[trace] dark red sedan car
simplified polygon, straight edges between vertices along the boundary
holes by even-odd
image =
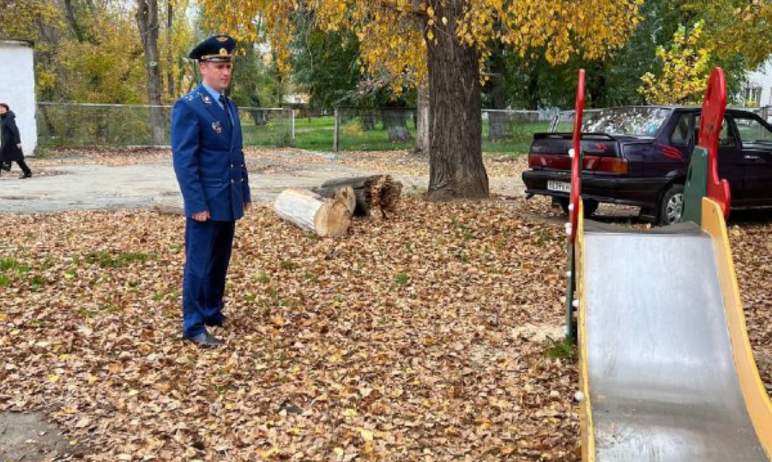
[[[584,156],[582,179],[582,195],[587,215],[592,214],[602,202],[640,207],[640,216],[660,224],[670,224],[680,221],[683,204],[683,191],[690,157],[697,138],[700,113],[700,107],[636,106],[587,111],[584,116],[581,145]],[[732,197],[731,209],[772,207],[772,126],[752,112],[727,108],[719,143],[719,175],[729,181]],[[522,174],[528,197],[538,194],[550,196],[566,210],[570,185],[570,160],[568,153],[571,143],[571,133],[540,133],[534,136],[529,155],[529,169]]]

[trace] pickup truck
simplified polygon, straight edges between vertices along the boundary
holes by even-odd
[[[698,136],[700,107],[668,106],[632,106],[585,111],[582,127],[581,149],[583,153],[582,192],[586,216],[594,213],[600,203],[621,204],[640,207],[640,217],[662,225],[680,222],[683,205],[683,190],[691,154]],[[718,162],[720,177],[728,180],[731,191],[731,209],[772,207],[772,126],[753,112],[727,108],[719,142]],[[572,144],[572,133],[536,133],[529,154],[529,169],[522,174],[528,199],[538,194],[552,197],[554,202],[567,211],[570,186],[570,159],[567,153]]]

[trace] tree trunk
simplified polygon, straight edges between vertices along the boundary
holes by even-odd
[[[44,105],[39,106],[41,114],[42,114],[45,127],[49,138],[56,137],[58,134],[56,128],[52,122],[48,112],[48,107]]]
[[[86,42],[86,37],[82,28],[77,19],[72,0],[64,0],[65,17],[70,28],[78,42]]]
[[[541,67],[531,66],[531,73],[528,79],[528,92],[527,101],[526,105],[528,110],[538,110],[540,100],[539,91],[539,75]]]
[[[426,84],[418,87],[417,96],[417,120],[416,143],[414,150],[415,154],[424,157],[429,157],[430,147],[430,141],[429,130],[430,124],[429,120],[430,108],[430,104],[429,91]]]
[[[173,0],[167,0],[167,25],[166,48],[167,74],[168,96],[173,99],[175,97],[174,70],[173,39],[173,27],[174,9]]]
[[[427,36],[430,101],[430,178],[428,199],[432,201],[443,201],[457,199],[476,199],[489,197],[488,177],[482,160],[481,139],[481,89],[479,71],[479,55],[475,49],[462,46],[456,34],[456,18],[463,16],[463,0],[450,0],[445,4],[437,3],[436,17],[447,17],[447,24],[436,23],[436,32],[431,40]]]
[[[153,143],[157,145],[166,144],[165,127],[165,121],[161,106],[162,82],[159,64],[158,39],[159,35],[158,12],[158,0],[138,0],[138,7],[136,17],[145,55],[146,69],[146,86],[149,104],[151,105],[149,112],[149,122]]]

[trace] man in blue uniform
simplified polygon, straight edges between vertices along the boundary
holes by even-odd
[[[247,172],[244,161],[242,134],[236,105],[223,94],[231,81],[234,41],[230,36],[216,35],[202,42],[191,51],[189,58],[198,60],[202,81],[198,87],[177,101],[172,111],[171,138],[174,170],[183,196],[186,220],[185,243],[186,260],[183,277],[183,337],[201,346],[221,346],[223,341],[211,335],[206,326],[222,326],[226,318],[222,313],[226,276],[230,258],[236,220],[241,219],[251,203]]]

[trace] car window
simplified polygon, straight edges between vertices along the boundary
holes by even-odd
[[[719,137],[719,146],[730,147],[736,147],[736,141],[734,135],[726,118],[725,117],[722,123],[721,131]],[[698,114],[695,118],[695,140],[699,140],[699,131],[700,117]]]
[[[743,145],[765,143],[772,143],[772,131],[758,120],[750,117],[735,116],[734,119],[739,133],[740,139]]]
[[[678,121],[671,134],[670,139],[670,144],[674,146],[683,147],[687,147],[689,143],[689,122],[690,114],[686,113],[682,113],[679,117]]]
[[[621,108],[594,109],[585,111],[582,127],[582,131],[586,133],[603,133],[611,135],[644,136],[655,136],[660,128],[670,116],[672,109],[655,107],[625,107]]]

